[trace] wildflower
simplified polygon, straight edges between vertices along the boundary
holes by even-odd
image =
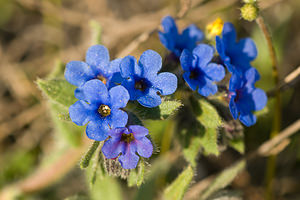
[[[127,123],[128,117],[127,113],[119,109],[125,107],[129,99],[129,95],[126,89],[122,86],[116,86],[108,90],[104,83],[99,80],[95,79],[87,82],[81,87],[84,99],[78,101],[71,105],[69,109],[70,118],[76,125],[82,126],[88,123],[86,130],[86,133],[89,138],[97,141],[101,141],[106,139],[110,128],[120,127],[124,127]]]
[[[87,62],[77,61],[72,61],[66,64],[65,77],[67,81],[74,85],[78,87],[75,91],[75,97],[82,100],[82,91],[81,87],[88,81],[94,79],[98,79],[103,82],[106,86],[110,88],[115,85],[111,82],[112,77],[118,75],[119,70],[119,66],[121,59],[116,59],[110,62],[109,53],[106,47],[99,45],[95,45],[90,47],[87,51],[85,60]]]
[[[231,73],[236,73],[241,75],[250,68],[251,68],[250,62],[254,60],[255,59],[257,55],[257,51],[256,46],[252,39],[248,38],[242,39],[237,42],[236,41],[236,32],[234,27],[233,24],[227,22],[227,23],[224,24],[222,34],[222,38],[218,36],[216,36],[216,47],[221,59]]]
[[[196,47],[197,43],[203,40],[204,36],[203,32],[194,25],[193,24],[184,29],[181,35],[180,33],[179,35],[177,27],[174,20],[171,16],[167,16],[162,20],[163,32],[159,32],[159,37],[161,42],[166,48],[172,52],[179,58],[183,49],[187,49],[191,51]]]
[[[137,165],[139,160],[139,156],[146,158],[149,158],[152,154],[153,150],[153,146],[150,140],[146,137],[148,134],[148,130],[142,126],[136,125],[132,125],[127,128],[118,128],[110,130],[109,133],[110,138],[105,142],[102,148],[102,151],[106,158],[111,159],[119,157],[118,159],[124,169],[134,169]],[[119,156],[120,152],[122,154]]]
[[[225,71],[223,66],[215,63],[209,63],[213,57],[214,53],[214,48],[208,45],[200,44],[191,52],[186,49],[182,53],[180,59],[181,64],[184,71],[183,77],[184,79],[192,90],[196,90],[198,87],[198,93],[204,96],[214,95],[217,91],[217,86],[213,81],[221,81],[225,75]]]
[[[244,76],[240,77],[238,74],[233,74],[230,80],[229,87],[229,94],[230,100],[229,107],[232,115],[235,119],[239,118],[242,123],[247,126],[250,126],[256,123],[256,116],[251,112],[255,111],[260,110],[264,108],[267,102],[267,97],[264,91],[255,87],[254,85],[257,80],[259,80],[260,76],[255,68],[251,68],[246,71]]]
[[[216,36],[221,34],[223,27],[224,23],[222,19],[218,17],[215,21],[211,23],[206,26],[207,33],[211,36]]]
[[[120,66],[120,70],[123,80],[121,84],[127,89],[130,95],[130,100],[136,100],[142,105],[146,107],[155,107],[161,104],[161,98],[158,94],[164,95],[168,95],[174,93],[177,87],[177,78],[174,74],[167,72],[157,74],[161,68],[162,64],[162,60],[159,54],[151,50],[146,50],[141,56],[138,63],[133,56],[127,56],[121,61]]]

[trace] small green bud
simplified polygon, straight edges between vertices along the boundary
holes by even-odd
[[[253,4],[257,2],[257,0],[243,0],[244,3],[249,4],[247,3]]]
[[[252,4],[248,3],[244,5],[241,9],[241,14],[242,18],[248,21],[252,21],[256,19],[258,15],[259,10],[257,6],[255,5],[257,4]]]

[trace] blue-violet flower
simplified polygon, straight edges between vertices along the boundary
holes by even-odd
[[[163,32],[159,32],[159,37],[161,42],[166,48],[172,52],[178,57],[180,57],[181,53],[182,53],[183,49],[187,49],[191,51],[196,47],[197,43],[204,39],[204,35],[202,31],[199,29],[193,24],[189,26],[185,29],[183,30],[182,34],[179,34],[178,31],[176,24],[174,20],[171,16],[167,16],[163,18],[161,23],[163,28]]]
[[[87,82],[81,87],[84,99],[78,101],[71,105],[69,109],[70,118],[76,125],[82,126],[88,123],[86,130],[86,133],[89,138],[97,141],[101,141],[106,139],[108,135],[108,131],[112,128],[120,127],[124,127],[127,123],[128,117],[127,113],[119,109],[125,107],[129,99],[129,95],[127,90],[122,86],[116,86],[112,88],[108,91],[106,85],[99,80],[95,79]]]
[[[218,36],[216,36],[216,47],[221,59],[226,66],[229,71],[229,72],[233,73],[242,74],[250,68],[251,68],[250,62],[254,60],[256,58],[257,54],[257,50],[256,46],[254,42],[251,38],[248,38],[242,39],[237,42],[236,36],[236,32],[234,27],[233,24],[227,22],[227,23],[224,24],[222,32],[222,38]]]
[[[98,79],[102,81],[106,86],[110,88],[116,85],[111,82],[112,76],[118,76],[119,72],[119,66],[121,59],[116,59],[110,62],[109,52],[108,52],[107,48],[102,45],[95,45],[90,47],[87,51],[85,60],[87,62],[77,61],[72,61],[66,64],[65,77],[67,81],[74,85],[78,87],[75,91],[75,97],[79,99],[83,99],[82,94],[81,86],[86,82],[93,79]]]
[[[102,148],[102,151],[106,158],[111,159],[119,157],[118,159],[124,169],[134,169],[137,165],[139,160],[139,156],[143,157],[148,158],[152,155],[153,151],[153,146],[150,140],[146,137],[148,134],[148,130],[142,126],[136,125],[132,125],[127,128],[119,128],[113,129],[109,131],[110,138],[105,142]]]
[[[225,71],[223,66],[215,63],[210,62],[214,55],[214,47],[204,44],[200,44],[191,52],[186,49],[182,53],[180,59],[181,65],[184,71],[183,77],[184,79],[192,90],[196,90],[198,87],[198,93],[204,96],[212,95],[216,93],[218,89],[214,81],[221,81],[225,75]]]
[[[255,88],[254,84],[260,78],[259,74],[255,68],[251,68],[246,71],[244,76],[240,76],[236,74],[233,74],[230,80],[229,87],[229,95],[230,99],[229,106],[232,116],[236,119],[239,117],[240,121],[246,126],[250,126],[256,123],[256,116],[251,112],[255,111],[260,110],[264,108],[267,102],[267,97],[265,92],[261,89]]]
[[[167,72],[157,74],[161,68],[162,64],[162,60],[159,54],[151,50],[147,50],[141,55],[138,64],[134,56],[127,56],[123,58],[120,64],[120,70],[123,80],[121,84],[127,89],[130,95],[130,100],[136,100],[142,105],[146,107],[155,107],[161,104],[161,98],[158,94],[164,95],[168,95],[174,93],[177,87],[177,78],[174,74]]]

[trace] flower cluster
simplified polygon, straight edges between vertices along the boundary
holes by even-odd
[[[162,21],[162,25],[164,29],[164,33],[160,32],[159,34],[162,44],[174,54],[180,57],[180,61],[183,71],[183,78],[192,90],[197,90],[199,94],[206,97],[214,94],[219,90],[215,82],[221,81],[225,76],[225,70],[223,65],[227,67],[228,71],[232,74],[229,84],[229,91],[228,96],[230,99],[229,108],[234,119],[239,118],[241,122],[247,126],[255,125],[256,119],[252,112],[262,109],[266,105],[267,99],[265,92],[263,90],[255,88],[255,82],[259,80],[259,74],[257,70],[251,66],[251,62],[256,58],[257,54],[256,46],[252,39],[247,38],[237,41],[237,35],[233,24],[229,23],[225,23],[219,18],[207,27],[208,37],[215,36],[218,55],[216,60],[221,60],[221,64],[210,62],[214,57],[214,47],[206,44],[196,44],[203,39],[202,32],[193,24],[183,31],[182,35],[179,35],[174,19],[167,15]]]
[[[145,137],[149,133],[146,128],[139,126],[130,126],[126,128],[128,121],[128,115],[124,110],[129,100],[136,100],[142,105],[146,107],[155,107],[161,104],[161,99],[160,95],[168,95],[174,93],[177,87],[177,78],[173,73],[165,72],[158,74],[162,65],[162,60],[159,54],[151,50],[145,51],[141,56],[138,63],[134,57],[128,56],[122,59],[117,59],[110,61],[108,50],[103,45],[96,45],[89,48],[86,54],[86,62],[78,61],[72,61],[67,64],[65,72],[65,79],[77,87],[74,95],[79,100],[69,107],[69,111],[70,117],[73,122],[80,126],[87,124],[86,133],[89,138],[98,141],[102,141],[106,140],[103,147],[103,154],[108,158],[115,158],[119,156],[119,160],[123,168],[128,169],[136,167],[139,157],[134,153],[136,152],[141,156],[147,158],[151,156],[153,151],[153,147],[149,139]]]
[[[161,96],[173,94],[177,88],[177,78],[172,72],[159,72],[162,68],[162,57],[153,50],[148,50],[143,53],[138,61],[132,55],[110,61],[108,49],[101,45],[94,45],[87,50],[85,62],[73,60],[67,64],[65,72],[65,79],[77,87],[74,94],[78,101],[69,108],[70,119],[79,126],[87,124],[86,133],[89,138],[98,141],[104,141],[102,151],[107,159],[118,159],[124,169],[131,169],[136,167],[140,157],[149,158],[153,152],[153,146],[147,129],[142,126],[129,123],[126,105],[130,101],[136,101],[144,107],[151,108],[159,106],[162,102]],[[215,36],[216,52],[213,46],[206,44],[197,44],[205,38],[203,32],[194,25],[190,25],[180,34],[173,18],[167,15],[162,21],[163,32],[159,32],[159,39],[165,47],[178,57],[182,68],[180,72],[188,87],[205,97],[216,94],[218,90],[217,82],[222,81],[225,76],[225,65],[231,75],[228,92],[229,109],[234,119],[238,119],[247,126],[255,125],[256,119],[252,112],[261,109],[267,104],[267,97],[264,91],[255,87],[255,83],[259,80],[259,72],[251,66],[251,62],[257,57],[257,50],[254,42],[249,37],[238,41],[234,27],[231,23],[225,23],[220,19],[208,26],[209,38]],[[222,61],[217,64],[217,60]]]

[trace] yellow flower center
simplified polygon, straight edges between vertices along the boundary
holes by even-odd
[[[102,75],[98,75],[97,78],[98,79],[105,84],[107,83],[107,79],[103,76]]]
[[[134,138],[133,133],[127,134],[123,133],[121,137],[121,141],[123,141],[127,143],[129,143],[134,140]]]
[[[111,110],[109,106],[107,105],[102,104],[102,106],[101,104],[99,108],[98,109],[99,114],[100,113],[102,117],[106,117],[110,115],[111,114]]]

